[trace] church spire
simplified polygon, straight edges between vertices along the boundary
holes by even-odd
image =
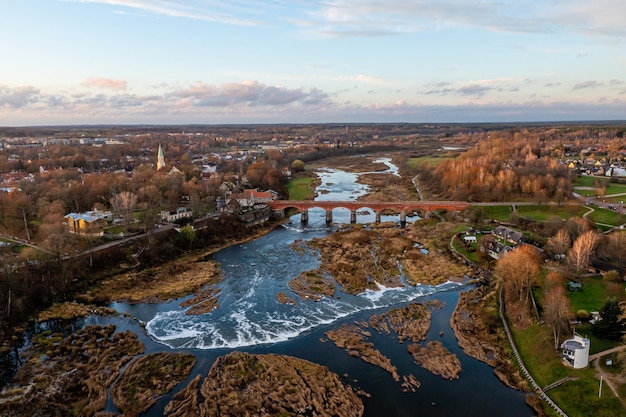
[[[157,161],[157,165],[156,166],[158,171],[163,167],[165,166],[164,156],[161,144],[159,144]]]

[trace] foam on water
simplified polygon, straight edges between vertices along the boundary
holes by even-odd
[[[247,301],[241,300],[229,306],[223,306],[209,314],[195,316],[185,315],[183,310],[159,313],[146,326],[147,333],[157,341],[173,348],[182,347],[204,349],[227,348],[235,348],[262,344],[277,343],[291,339],[316,327],[326,325],[357,312],[384,307],[411,301],[439,291],[445,291],[458,285],[458,283],[449,282],[436,287],[428,286],[389,288],[383,286],[377,291],[368,290],[358,296],[343,295],[342,299],[324,298],[316,302],[311,300],[301,302],[296,306],[285,306],[278,303],[266,305],[268,300],[250,299],[250,294],[257,294],[249,291]]]

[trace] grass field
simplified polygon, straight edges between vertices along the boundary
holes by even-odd
[[[569,291],[567,292],[571,305],[573,311],[584,310],[588,312],[593,311],[599,311],[609,297],[615,297],[619,300],[626,300],[626,293],[623,288],[626,285],[622,284],[609,285],[598,277],[586,277],[579,280],[583,286],[582,290],[573,292]]]
[[[301,177],[295,179],[291,181],[287,184],[287,189],[289,193],[289,200],[303,200],[314,197],[314,178],[310,177]]]
[[[448,156],[436,156],[431,155],[415,158],[409,158],[407,162],[409,169],[413,170],[415,169],[424,162],[427,162],[431,166],[436,166],[444,160],[453,159],[452,157]]]
[[[517,208],[520,216],[539,221],[546,221],[558,218],[566,220],[572,217],[579,217],[587,211],[584,207],[578,206],[570,206],[564,205],[560,206],[546,205],[538,205],[536,206],[518,206]]]
[[[484,209],[487,213],[490,218],[495,220],[504,222],[508,221],[510,216],[512,212],[512,206],[485,206]]]
[[[603,194],[608,195],[622,193],[626,193],[626,184],[621,184],[611,183],[609,177],[585,176],[579,176],[573,183],[574,187],[591,187],[595,188],[600,187],[606,187]],[[595,190],[578,190],[580,194],[585,195],[599,195],[599,189]]]
[[[587,216],[597,223],[610,224],[608,225],[618,226],[626,223],[626,216],[619,214],[612,210],[603,208],[594,207],[594,211]]]

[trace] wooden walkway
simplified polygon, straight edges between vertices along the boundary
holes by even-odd
[[[513,352],[515,358],[522,373],[538,396],[548,403],[548,404],[560,417],[568,417],[566,413],[553,401],[537,383],[525,366],[525,365],[517,348],[504,313],[503,286],[502,286],[499,293],[500,303],[500,308],[499,312],[507,337],[510,346]]]

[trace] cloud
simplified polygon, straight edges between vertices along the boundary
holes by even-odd
[[[116,80],[105,78],[89,78],[82,81],[81,85],[88,87],[92,86],[104,89],[110,89],[116,91],[122,91],[127,89],[127,82],[122,80]]]
[[[456,85],[449,82],[441,82],[435,83],[433,87],[425,90],[419,91],[418,94],[427,95],[437,95],[444,96],[449,95],[466,96],[481,97],[492,91],[502,91],[506,90],[511,92],[515,92],[519,91],[519,86],[515,84],[509,84],[515,80],[507,78],[501,79],[479,80],[460,85]]]
[[[314,3],[306,9],[301,11],[302,18],[291,20],[307,32],[329,37],[364,36],[376,36],[444,30],[448,28],[462,29],[467,28],[481,28],[489,31],[515,33],[548,33],[575,32],[590,36],[606,35],[619,37],[626,34],[626,27],[623,23],[623,18],[626,14],[626,3],[621,0],[599,0],[591,2],[586,0],[573,0],[566,2],[547,2],[543,0],[525,0],[521,1],[487,0],[479,2],[471,0],[330,0]]]
[[[603,85],[603,83],[594,80],[591,80],[587,81],[575,84],[572,88],[573,90],[590,89],[597,88]]]
[[[245,26],[274,26],[278,24],[289,25],[309,34],[325,37],[374,37],[443,30],[448,29],[481,28],[489,31],[515,33],[552,33],[573,32],[591,36],[608,36],[620,38],[626,34],[623,18],[626,14],[626,3],[622,0],[573,0],[567,1],[523,0],[519,1],[497,0],[486,0],[478,2],[471,0],[332,0],[308,2],[303,1],[289,2],[282,0],[233,0],[225,1],[187,0],[63,0],[89,4],[103,4],[123,9],[122,14],[131,9],[152,15],[199,20]]]
[[[170,96],[191,99],[197,106],[232,106],[236,105],[257,106],[277,106],[296,103],[307,105],[320,103],[328,99],[328,95],[320,90],[315,88],[307,90],[303,89],[289,89],[282,87],[270,86],[254,81],[246,81],[238,83],[226,83],[219,86],[198,83],[188,88],[173,91]]]
[[[134,123],[296,123],[339,122],[477,122],[595,120],[622,119],[626,111],[626,98],[603,102],[580,96],[581,103],[551,101],[546,99],[529,101],[513,101],[489,96],[489,102],[483,102],[482,97],[490,92],[510,88],[512,84],[505,80],[483,80],[458,85],[447,82],[438,82],[431,85],[432,89],[447,90],[464,98],[463,104],[447,104],[443,102],[423,103],[406,100],[365,104],[315,88],[290,88],[265,84],[258,81],[247,81],[215,85],[199,82],[183,87],[166,87],[158,94],[137,94],[113,90],[98,94],[88,90],[59,93],[48,93],[34,86],[25,86],[12,88],[0,86],[0,125]],[[369,94],[374,99],[383,96]]]
[[[0,86],[0,107],[6,107],[16,109],[21,108],[39,101],[39,96],[40,90],[32,86],[12,87]]]
[[[216,22],[233,25],[246,26],[259,26],[261,22],[252,18],[242,17],[238,17],[238,15],[245,14],[254,14],[256,10],[261,9],[261,5],[251,6],[251,3],[239,0],[231,0],[227,2],[209,2],[197,0],[181,1],[183,0],[69,0],[80,3],[94,3],[127,8],[141,11],[157,15],[162,15],[177,18],[183,18]]]

